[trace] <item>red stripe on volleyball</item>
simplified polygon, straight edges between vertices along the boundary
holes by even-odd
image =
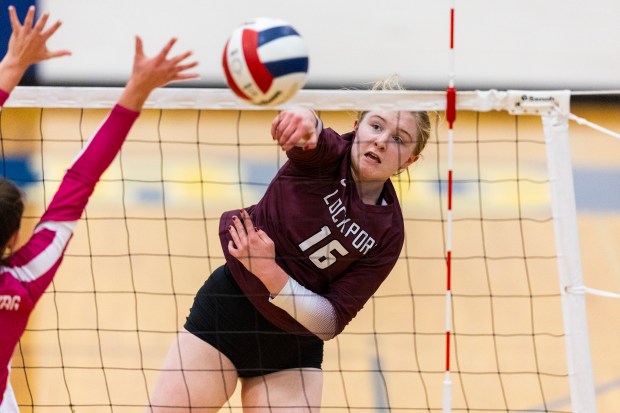
[[[227,41],[225,47],[223,55],[223,61],[222,63],[227,81],[228,84],[232,91],[239,97],[246,100],[250,100],[248,96],[242,92],[242,91],[237,85],[230,72],[227,59],[228,51],[229,41]]]
[[[245,59],[251,76],[258,87],[265,94],[269,89],[273,81],[273,78],[269,72],[261,62],[258,55],[258,32],[245,29],[242,34],[242,46]]]

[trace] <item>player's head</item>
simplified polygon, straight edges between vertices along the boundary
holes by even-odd
[[[418,143],[411,154],[415,155],[419,155],[426,145],[430,136],[431,128],[430,118],[426,111],[411,111],[410,114],[415,118],[417,127],[417,134],[416,138]],[[391,77],[375,82],[370,90],[383,91],[405,90],[400,83],[397,75],[392,75]],[[358,112],[357,118],[358,124],[369,112],[367,111]]]
[[[15,184],[8,180],[0,178],[0,258],[4,256],[5,251],[8,245],[11,240],[19,230],[24,209],[24,205],[22,193]]]
[[[387,180],[390,176],[406,171],[407,167],[418,159],[429,138],[431,129],[429,115],[424,111],[408,111],[375,110],[359,112],[355,123],[356,138],[352,150],[352,156],[353,168],[358,178],[374,180]],[[375,84],[372,90],[403,90],[396,77],[393,76]]]

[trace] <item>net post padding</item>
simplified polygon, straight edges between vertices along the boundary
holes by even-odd
[[[586,306],[580,254],[576,207],[573,182],[568,122],[568,117],[557,114],[543,115],[543,123],[546,146],[557,257],[566,341],[567,362],[571,392],[571,402],[574,412],[596,412],[596,399],[591,360],[588,326],[586,315]]]

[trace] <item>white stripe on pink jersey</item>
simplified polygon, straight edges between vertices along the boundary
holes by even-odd
[[[9,273],[15,278],[23,282],[31,282],[36,280],[48,272],[58,261],[62,256],[67,245],[72,236],[77,221],[65,222],[57,222],[49,221],[43,222],[37,226],[34,233],[36,234],[41,231],[51,231],[54,235],[51,242],[43,249],[39,251],[27,251],[29,256],[25,256],[25,252],[20,249],[16,255],[21,254],[10,262],[16,266],[8,267],[3,267],[2,270]],[[28,261],[22,264],[22,260]]]

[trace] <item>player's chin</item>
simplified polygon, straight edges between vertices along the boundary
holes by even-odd
[[[364,165],[360,167],[359,172],[360,177],[363,181],[370,182],[385,182],[391,175],[378,166],[380,164],[372,164],[370,165]]]

